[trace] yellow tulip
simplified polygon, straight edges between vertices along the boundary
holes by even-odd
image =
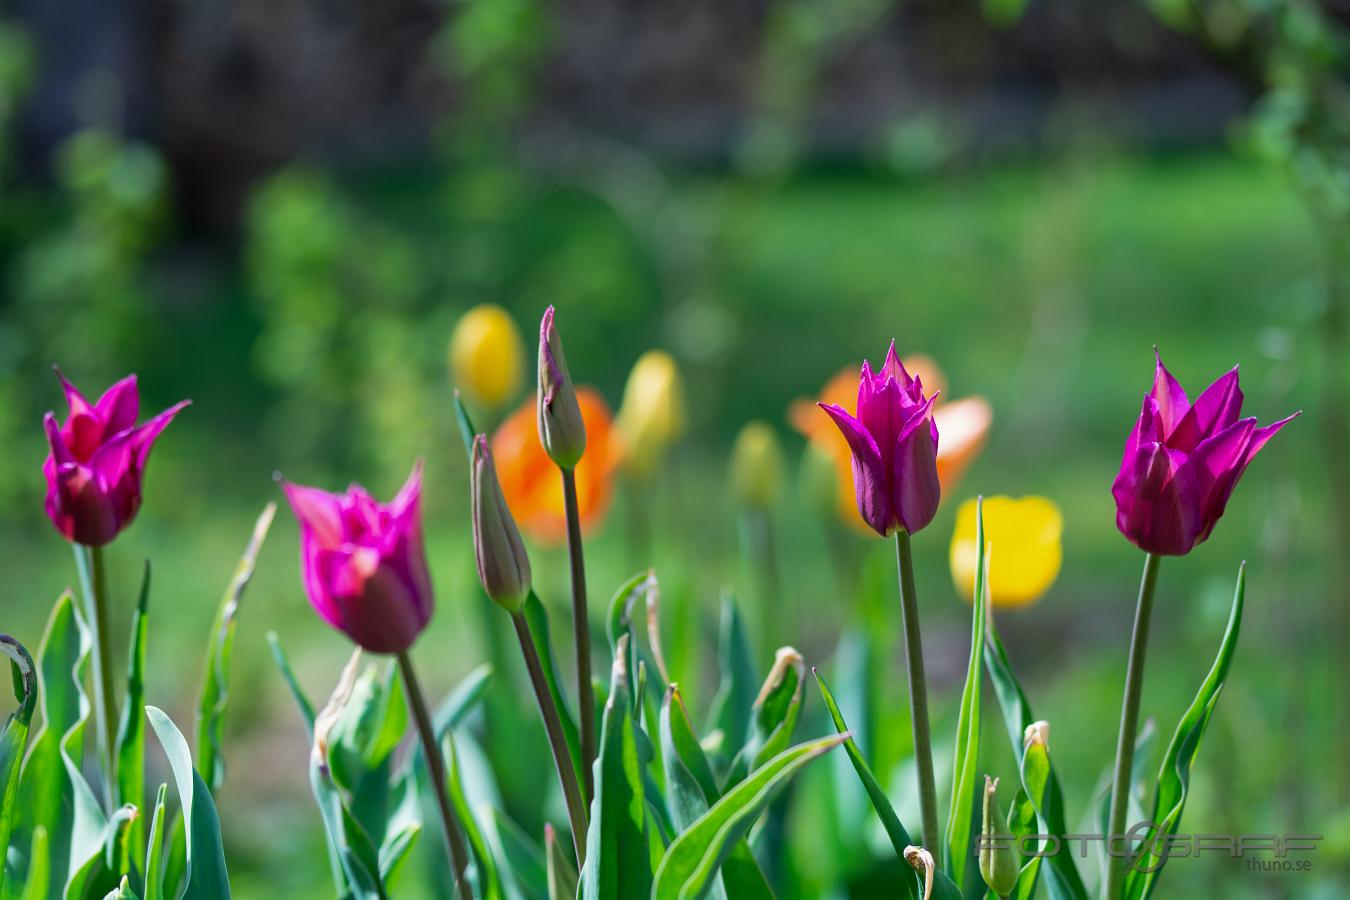
[[[738,434],[733,447],[731,458],[730,481],[737,498],[744,506],[761,509],[769,508],[777,502],[782,490],[784,462],[781,447],[772,427],[765,422],[757,420],[747,423]]]
[[[453,380],[470,404],[490,410],[500,409],[514,398],[521,388],[523,372],[524,348],[518,329],[507,311],[495,304],[482,304],[469,310],[456,324],[449,345],[449,361]]]
[[[989,548],[989,589],[992,603],[999,607],[1016,607],[1034,602],[1050,588],[1059,573],[1062,560],[1062,513],[1052,501],[1039,495],[1019,498],[997,496],[984,499],[983,512],[986,544]],[[969,601],[973,598],[977,554],[976,531],[977,500],[971,499],[960,505],[950,549],[950,563],[953,580],[958,593]]]
[[[649,475],[661,462],[669,445],[683,433],[685,425],[685,411],[682,381],[674,359],[662,350],[650,350],[640,357],[629,375],[616,423],[625,440],[628,453],[626,462],[633,473],[639,476]]]

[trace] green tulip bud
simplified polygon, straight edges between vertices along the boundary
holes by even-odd
[[[745,425],[737,436],[732,450],[730,476],[731,484],[738,499],[744,506],[754,509],[766,509],[774,505],[781,495],[784,465],[781,447],[772,427],[762,421],[756,420]]]
[[[998,779],[986,775],[979,859],[980,872],[986,884],[999,897],[1006,897],[1015,889],[1020,875],[1020,867],[1011,842],[1011,836],[1001,832],[1000,825],[1004,822],[1003,815],[998,806],[996,795]]]
[[[541,324],[538,365],[537,419],[540,442],[552,460],[562,469],[570,470],[576,466],[585,451],[586,439],[585,427],[573,384],[569,375],[560,339],[554,326],[554,309],[551,305],[546,311]]]
[[[474,439],[471,463],[471,491],[472,525],[476,567],[480,582],[488,596],[500,606],[513,614],[521,610],[531,588],[531,566],[515,522],[502,494],[486,437],[478,434]]]

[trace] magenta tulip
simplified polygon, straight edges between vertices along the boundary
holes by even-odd
[[[1209,386],[1193,403],[1157,356],[1154,387],[1144,398],[1141,414],[1125,445],[1122,462],[1112,489],[1117,508],[1117,527],[1130,541],[1147,552],[1162,555],[1184,555],[1209,536],[1246,467],[1269,439],[1297,414],[1261,428],[1255,418],[1238,419],[1243,401],[1236,367]]]
[[[344,495],[285,482],[283,486],[288,500],[300,524],[302,576],[311,605],[328,623],[351,638],[359,646],[375,653],[396,654],[408,649],[428,622],[434,605],[424,549],[420,514],[421,466],[419,462],[391,504],[378,503],[360,485],[352,485]]]
[[[138,427],[139,401],[136,377],[132,374],[113,385],[92,406],[58,370],[71,413],[62,426],[51,411],[44,415],[44,426],[51,451],[42,466],[48,484],[45,511],[59,532],[69,541],[93,547],[106,545],[133,521],[141,503],[144,471],[151,448],[162,431],[189,401],[182,401]]]
[[[893,340],[881,371],[874,374],[868,362],[863,363],[858,394],[856,418],[838,405],[820,403],[846,438],[851,449],[857,506],[865,522],[884,537],[901,528],[911,535],[930,523],[941,500],[937,466],[938,433],[931,414],[935,394],[925,399],[920,379],[910,377],[899,360]]]

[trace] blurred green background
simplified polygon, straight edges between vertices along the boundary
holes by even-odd
[[[1347,525],[1350,508],[1346,319],[1350,302],[1345,4],[1228,2],[935,4],[871,0],[555,8],[530,0],[391,5],[149,4],[0,6],[0,441],[1,628],[35,647],[54,596],[75,579],[69,552],[42,515],[42,412],[64,413],[54,362],[91,395],[130,370],[140,374],[145,411],[193,399],[156,448],[140,519],[111,550],[118,629],[125,629],[142,558],[154,561],[149,701],[189,722],[206,629],[255,515],[278,495],[273,473],[337,490],[353,479],[388,497],[418,456],[427,460],[425,509],[438,612],[415,652],[436,695],[485,658],[507,624],[481,601],[472,570],[465,457],[455,430],[445,348],[457,318],[481,301],[506,306],[528,340],[546,304],[556,304],[573,374],[618,405],[627,372],[642,351],[660,346],[677,358],[687,387],[690,427],[649,491],[626,487],[588,548],[593,611],[624,576],[653,563],[662,582],[669,654],[697,716],[712,699],[718,592],[731,585],[750,616],[761,670],[773,659],[763,624],[793,609],[807,662],[841,679],[863,651],[838,639],[855,624],[869,636],[871,754],[907,821],[915,821],[891,547],[848,534],[849,578],[839,579],[826,544],[832,530],[796,482],[773,513],[782,595],[762,596],[726,486],[726,454],[739,427],[757,417],[777,426],[795,471],[804,444],[785,421],[788,404],[887,343],[937,359],[952,397],[983,394],[995,409],[988,446],[915,544],[941,759],[946,764],[969,640],[968,609],[952,589],[946,555],[957,501],[976,494],[1046,494],[1065,511],[1064,571],[1040,604],[998,616],[1011,655],[1051,738],[1072,821],[1085,821],[1112,753],[1140,553],[1117,534],[1109,488],[1158,348],[1191,394],[1239,363],[1249,412],[1264,421],[1305,410],[1253,465],[1213,538],[1188,557],[1164,562],[1143,707],[1167,739],[1218,647],[1239,560],[1250,564],[1247,618],[1234,672],[1201,753],[1184,831],[1326,834],[1309,874],[1256,875],[1223,856],[1171,862],[1158,897],[1345,897],[1350,890]],[[221,815],[239,897],[324,897],[322,830],[308,791],[304,729],[268,657],[265,633],[279,631],[313,697],[328,696],[349,646],[309,611],[299,583],[295,523],[282,510],[241,615]],[[888,852],[846,769],[820,765],[794,794],[789,828],[796,870],[785,895],[884,897]],[[548,769],[544,739],[499,745],[478,726],[509,813],[535,836],[560,804],[539,805]],[[538,586],[565,643],[566,559],[554,548],[532,547]],[[635,502],[655,510],[653,559],[636,558],[623,517]],[[984,754],[991,773],[1013,774],[993,705],[987,705]],[[494,687],[535,728],[519,673],[503,671]],[[832,791],[860,812],[839,831],[820,816]],[[828,730],[815,696],[803,732]]]

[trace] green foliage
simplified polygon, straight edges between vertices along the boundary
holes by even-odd
[[[146,561],[139,598],[132,622],[128,666],[127,687],[117,734],[116,801],[139,807],[144,802],[145,786],[145,713],[144,709],[146,652],[148,629],[148,605],[150,582],[150,564]],[[127,871],[136,849],[145,845],[145,823],[143,817],[135,815],[123,833],[123,840],[118,852],[120,871]]]
[[[971,641],[967,673],[958,714],[952,789],[945,843],[947,848],[947,870],[958,887],[966,884],[971,858],[972,813],[978,785],[978,773],[980,741],[980,708],[983,671],[982,661],[988,593],[988,567],[982,505],[977,505],[976,546],[976,570],[972,608]]]
[[[154,706],[146,706],[146,714],[167,758],[177,786],[185,828],[185,883],[180,900],[229,900],[230,889],[216,808],[207,785],[193,766],[191,753],[185,738],[165,713]]]
[[[1239,569],[1231,613],[1214,663],[1191,705],[1182,716],[1160,769],[1151,822],[1159,827],[1149,829],[1144,846],[1147,857],[1130,868],[1126,876],[1124,896],[1130,900],[1145,900],[1152,895],[1166,858],[1158,839],[1176,834],[1189,792],[1191,769],[1198,754],[1200,742],[1213,715],[1220,694],[1226,682],[1239,635],[1244,604],[1246,569],[1245,562]]]

